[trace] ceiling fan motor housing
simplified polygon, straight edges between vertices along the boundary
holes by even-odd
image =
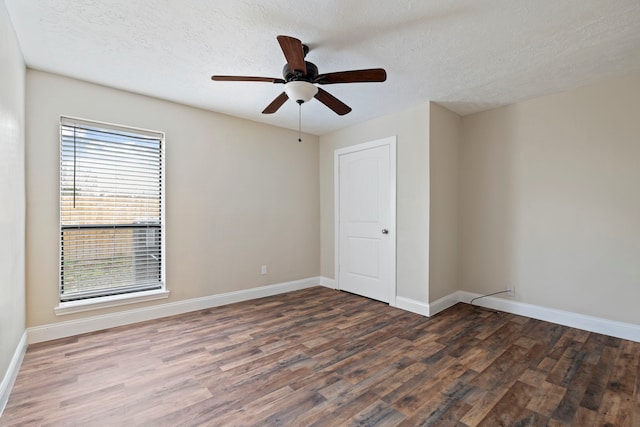
[[[292,71],[288,65],[289,64],[285,64],[283,68],[283,77],[286,82],[293,81],[304,81],[313,82],[318,75],[318,69],[316,65],[305,60],[305,64],[307,69],[305,75],[298,71]]]

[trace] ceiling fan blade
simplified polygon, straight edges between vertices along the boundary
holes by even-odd
[[[262,82],[281,83],[285,83],[285,80],[278,78],[261,77],[241,76],[214,75],[210,78],[214,81],[235,81],[239,82],[241,81]]]
[[[285,92],[282,92],[279,96],[274,99],[262,112],[262,114],[272,114],[276,112],[289,98]]]
[[[290,70],[295,71],[300,71],[303,76],[307,74],[306,66],[304,58],[304,51],[303,46],[300,40],[292,37],[279,35],[277,39],[283,52]]]
[[[344,115],[353,110],[341,101],[332,95],[321,88],[318,88],[318,91],[314,97],[324,104],[329,108],[339,115]]]
[[[318,75],[314,81],[314,83],[323,84],[348,83],[371,82],[384,82],[386,79],[386,70],[380,68],[356,70],[328,73]]]

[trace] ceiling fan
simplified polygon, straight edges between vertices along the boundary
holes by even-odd
[[[270,114],[274,113],[290,98],[294,100],[300,105],[314,97],[329,108],[339,115],[344,115],[350,112],[351,108],[335,97],[316,85],[344,83],[375,82],[384,82],[386,78],[386,71],[381,68],[354,70],[319,74],[317,66],[311,62],[305,61],[305,57],[309,50],[308,46],[302,44],[300,40],[291,36],[278,35],[277,39],[287,61],[283,69],[283,78],[214,75],[210,78],[215,81],[243,81],[266,82],[285,85],[284,91],[271,102],[261,113]]]

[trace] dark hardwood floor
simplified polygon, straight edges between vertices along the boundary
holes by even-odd
[[[30,346],[2,418],[0,425],[107,426],[285,425],[290,426],[327,425],[400,426],[437,425],[468,426],[640,426],[640,344],[531,319],[459,304],[431,318],[405,312],[368,299],[323,288],[314,288]]]

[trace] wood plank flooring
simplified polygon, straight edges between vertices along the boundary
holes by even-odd
[[[459,304],[429,319],[381,303],[324,288],[310,289],[30,346],[0,423],[4,426],[228,426],[397,426],[640,426],[640,344],[536,320]]]

